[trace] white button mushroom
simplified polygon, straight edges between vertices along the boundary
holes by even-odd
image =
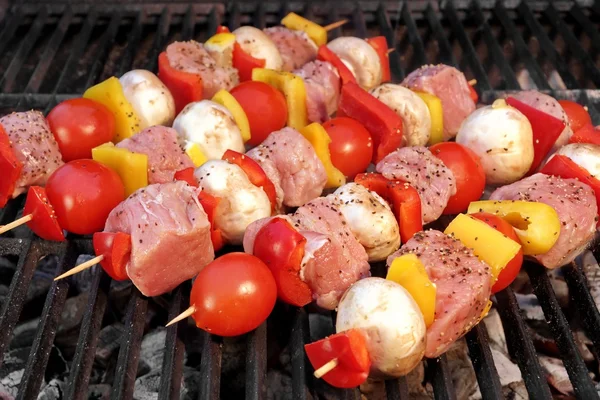
[[[573,144],[568,144],[560,148],[555,154],[558,155],[562,155],[567,157],[584,169],[592,176],[600,179],[600,146],[598,145],[586,143],[571,143]]]
[[[367,91],[379,85],[382,78],[381,63],[378,54],[371,45],[362,39],[354,37],[339,37],[328,43],[327,47],[331,49],[353,73],[359,85]]]
[[[403,119],[403,142],[409,146],[425,146],[429,140],[431,131],[431,118],[429,110],[425,102],[419,96],[409,89],[399,85],[387,83],[379,86],[372,90],[371,94],[385,104]]]
[[[215,102],[207,100],[191,103],[186,106],[176,118],[173,124],[173,128],[177,131],[179,140],[183,147],[187,148],[188,144],[197,144],[208,159],[221,159],[226,150],[230,149],[241,153],[245,153],[245,149],[241,133],[231,113],[226,108]]]
[[[338,306],[336,329],[337,333],[352,329],[360,329],[365,336],[368,352],[372,363],[371,376],[380,377],[390,376],[397,377],[406,375],[420,362],[424,354],[426,343],[426,328],[422,313],[411,295],[400,285],[392,281],[380,278],[372,277],[360,280],[354,284],[345,292]]]
[[[369,257],[369,261],[382,261],[399,248],[400,242],[399,227],[395,217],[386,201],[376,193],[370,191],[363,186],[355,183],[347,183],[336,190],[333,195],[339,200],[339,208],[354,235],[365,249]]]
[[[124,74],[119,80],[123,89],[124,94],[127,100],[132,106],[136,114],[140,120],[140,131],[148,127],[158,125],[171,126],[175,115],[175,105],[173,97],[168,88],[162,83],[158,77],[151,72],[146,70],[133,70]]]
[[[239,166],[223,160],[212,160],[206,162],[195,170],[194,175],[198,181],[201,188],[209,194],[219,198],[220,202],[215,213],[215,224],[221,231],[224,238],[228,243],[241,244],[247,227],[253,222],[271,216],[271,204],[265,192],[260,188],[252,184],[243,170]]]
[[[493,105],[480,108],[473,112],[462,124],[455,141],[469,148],[479,156],[486,175],[486,182],[491,185],[503,185],[512,183],[523,177],[531,167],[534,155],[532,127],[527,118],[515,108],[508,106],[504,100],[496,100]]]
[[[283,60],[279,51],[273,41],[261,30],[251,26],[243,26],[231,32],[236,35],[236,42],[239,44],[243,51],[255,58],[265,60],[265,68],[281,71],[283,64]]]

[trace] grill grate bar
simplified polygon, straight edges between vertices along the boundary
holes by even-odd
[[[254,331],[248,334],[247,343],[246,372],[246,379],[245,398],[248,400],[258,400],[265,399],[267,386],[266,380],[267,368],[267,323],[265,322]]]
[[[208,31],[209,37],[215,34],[219,25],[221,24],[221,15],[218,10],[217,7],[213,7],[209,15],[208,26]]]
[[[332,23],[336,22],[340,20],[339,13],[336,7],[333,7],[328,14],[328,16],[326,19],[327,23]],[[342,36],[342,29],[343,28],[339,27],[328,32],[328,36],[329,40],[332,40],[341,36]]]
[[[495,294],[498,306],[497,309],[501,318],[507,342],[508,349],[512,359],[516,361],[521,371],[529,396],[533,399],[552,399],[550,389],[540,366],[537,354],[526,326],[520,315],[520,310],[516,298],[512,289],[509,287],[504,290]]]
[[[435,400],[456,400],[456,395],[448,365],[446,355],[442,354],[441,356],[435,359],[427,360],[428,366],[428,371],[431,376],[431,382],[434,390]]]
[[[181,385],[183,374],[183,364],[185,347],[182,336],[183,334],[181,324],[175,324],[167,328],[165,347],[165,351],[162,365],[160,391],[157,398],[164,399],[178,399],[180,396]],[[170,302],[168,317],[169,321],[177,316],[185,303],[182,286],[179,286],[174,292]],[[187,283],[184,287],[189,291]]]
[[[573,2],[573,6],[571,7],[570,12],[573,17],[578,23],[579,25],[591,39],[591,45],[600,50],[600,34],[597,29],[596,25],[586,16],[581,8],[577,2]]]
[[[194,38],[194,33],[195,29],[194,24],[194,19],[195,13],[192,5],[190,5],[185,13],[183,21],[182,34],[181,33],[182,40],[186,41],[190,40]]]
[[[130,69],[133,63],[134,55],[139,45],[141,38],[143,26],[144,13],[140,11],[136,13],[135,19],[133,23],[133,29],[131,35],[128,36],[127,46],[117,71],[118,76],[122,76],[124,73]]]
[[[132,398],[134,389],[135,379],[137,372],[141,342],[144,328],[147,306],[147,300],[141,295],[137,289],[133,288],[125,323],[125,333],[122,338],[121,345],[119,352],[111,396],[111,399],[123,400]]]
[[[229,24],[229,28],[232,32],[236,29],[241,26],[241,13],[239,4],[236,2],[234,2],[231,7],[231,12]],[[263,15],[262,19],[258,17],[258,21],[264,23],[264,10],[262,10]],[[257,7],[257,12],[261,12],[258,10],[263,7],[261,2]]]
[[[200,393],[199,397],[201,400],[218,399],[220,394],[220,382],[221,362],[222,352],[220,338],[209,334],[203,331],[202,336],[204,339],[201,356],[201,363],[200,370],[201,374]]]
[[[5,26],[3,30],[0,34],[0,54],[4,54],[5,46],[9,43],[11,38],[14,36],[15,32],[21,24],[23,19],[22,10],[18,7],[14,15],[12,15],[4,18],[9,22]]]
[[[88,73],[88,78],[84,87],[81,92],[97,83],[98,78],[97,77],[98,71],[101,67],[103,63],[100,61],[105,59],[109,51],[110,46],[109,45],[113,43],[121,21],[121,13],[118,9],[112,16],[107,29],[100,42],[99,48],[95,53],[94,59]]]
[[[416,68],[427,63],[425,55],[425,49],[415,22],[413,18],[412,19],[412,14],[409,8],[409,2],[405,2],[402,8],[401,16],[407,29],[409,41],[413,49],[413,58],[412,63],[417,63]]]
[[[407,400],[410,398],[409,394],[408,385],[405,377],[401,377],[401,378],[393,380],[386,380],[385,383],[387,398],[389,400],[400,400],[404,399]]]
[[[599,398],[596,390],[581,356],[578,351],[571,332],[570,327],[564,315],[561,310],[544,267],[530,263],[525,263],[525,267],[533,287],[534,292],[542,308],[550,330],[552,333],[556,344],[561,354],[561,357],[573,386],[576,396],[581,399],[588,399]]]
[[[395,31],[392,27],[391,23],[384,6],[380,4],[377,10],[377,19],[383,35],[386,37],[389,48],[394,48],[397,50],[389,54],[390,66],[392,78],[392,81],[402,81],[406,75],[401,65],[399,52],[397,46]]]
[[[478,323],[471,331],[467,333],[466,338],[470,357],[474,368],[481,393],[484,399],[503,399],[502,387],[490,348],[488,344],[489,340],[487,330],[484,323]]]
[[[357,4],[355,9],[353,13],[353,21],[355,32],[356,37],[363,38],[367,38],[368,33],[366,24],[364,14],[360,5],[361,4]]]
[[[148,54],[148,59],[145,68],[150,71],[156,71],[157,63],[157,59],[160,52],[164,45],[165,40],[168,35],[171,19],[171,15],[169,7],[164,7],[161,13],[156,34],[155,41],[151,49]]]
[[[440,62],[451,65],[458,68],[459,66],[458,62],[452,51],[452,49],[446,34],[443,29],[437,15],[432,6],[430,2],[426,9],[425,14],[430,26],[436,37],[437,42],[439,47]]]
[[[309,342],[308,337],[308,319],[306,313],[303,309],[298,309],[293,319],[290,343],[291,341],[291,350],[290,350],[292,369],[292,392],[294,400],[304,400],[307,398],[306,383],[309,372],[306,367],[306,356],[304,351],[303,344]]]

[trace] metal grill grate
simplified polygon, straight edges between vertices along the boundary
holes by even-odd
[[[461,2],[437,4],[422,2],[320,2],[306,6],[299,2],[278,3],[238,1],[228,5],[215,3],[127,4],[105,5],[31,2],[11,7],[0,22],[0,114],[33,108],[47,110],[65,98],[78,96],[90,84],[137,67],[155,70],[158,53],[169,41],[187,39],[206,40],[221,23],[234,28],[245,23],[263,27],[276,24],[288,11],[296,11],[323,24],[347,17],[352,22],[330,33],[335,37],[344,34],[365,37],[384,34],[397,51],[390,55],[393,77],[396,82],[421,64],[442,62],[459,67],[470,78],[477,78],[483,101],[490,101],[504,91],[533,87],[560,98],[573,99],[588,106],[594,122],[599,124],[600,50],[600,3],[544,2]],[[0,366],[21,313],[26,294],[39,259],[53,254],[58,256],[57,274],[73,267],[79,254],[94,254],[89,238],[69,236],[67,243],[47,243],[23,231],[0,236],[0,256],[18,257],[18,264],[0,314]],[[545,271],[537,265],[526,265],[526,269],[578,398],[591,399],[599,397]],[[109,278],[99,269],[95,271],[64,398],[77,400],[86,397],[94,356],[111,288]],[[504,327],[511,357],[518,363],[531,399],[548,399],[552,397],[512,289],[496,294],[496,302]],[[50,287],[19,391],[18,399],[36,398],[42,381],[70,284],[65,279]],[[149,300],[133,289],[129,302],[111,397],[117,399],[132,399]],[[307,310],[284,309],[291,322],[290,337],[293,399],[318,398],[324,385],[313,378],[302,345],[311,340]],[[274,317],[246,337],[245,387],[247,399],[266,399],[267,345],[267,324],[282,324]],[[501,385],[492,357],[485,325],[480,324],[467,334],[468,349],[484,400],[503,398]],[[167,329],[159,398],[179,398],[186,339],[181,323]],[[577,306],[585,332],[592,340],[596,355],[600,353],[600,316],[579,267],[574,264],[564,267],[571,298]],[[199,331],[201,341],[200,399],[220,398],[222,348],[220,339]],[[437,399],[456,399],[447,361],[444,356],[428,362],[427,379],[431,382]],[[186,306],[190,285],[183,285],[167,297],[169,304],[165,321]],[[408,399],[408,387],[405,379],[385,382],[388,399]],[[22,197],[0,211],[0,225],[13,220],[22,206]],[[337,399],[359,399],[359,390],[335,390]],[[383,276],[384,268],[379,264],[372,269]],[[333,321],[325,333],[334,333]]]

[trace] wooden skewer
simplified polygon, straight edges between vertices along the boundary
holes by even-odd
[[[387,50],[387,54],[390,54],[395,51],[395,48],[391,48]]]
[[[316,370],[314,373],[315,378],[319,379],[326,374],[338,366],[338,359],[334,358],[324,365]]]
[[[471,79],[473,80],[468,81],[468,84],[471,86],[473,86],[477,84],[477,80],[475,79]]]
[[[96,264],[100,263],[104,258],[104,257],[105,256],[102,255],[95,257],[81,264],[62,274],[55,278],[54,277],[54,281],[56,281],[75,274],[90,268]]]
[[[327,32],[328,32],[341,26],[342,26],[350,21],[348,19],[344,19],[327,25],[323,27]]]
[[[0,234],[4,233],[10,230],[26,223],[33,219],[33,215],[32,214],[28,214],[8,224],[1,226],[0,227]]]
[[[192,315],[196,312],[196,309],[194,305],[190,306],[190,307],[166,324],[166,328],[173,324],[178,322]]]

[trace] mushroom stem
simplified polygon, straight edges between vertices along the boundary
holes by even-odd
[[[191,306],[176,317],[172,319],[169,323],[166,324],[166,328],[173,324],[178,322],[190,316],[195,313],[196,310],[195,305],[191,305]]]
[[[101,262],[104,258],[104,254],[99,256],[95,257],[79,265],[60,275],[58,277],[54,278],[54,281],[56,281],[75,274],[87,269],[90,268],[96,264]]]
[[[316,370],[314,373],[315,378],[319,379],[326,374],[338,366],[338,359],[334,358]]]
[[[32,214],[28,214],[8,224],[1,226],[0,227],[0,234],[4,233],[10,230],[26,223],[33,219],[33,215]]]

